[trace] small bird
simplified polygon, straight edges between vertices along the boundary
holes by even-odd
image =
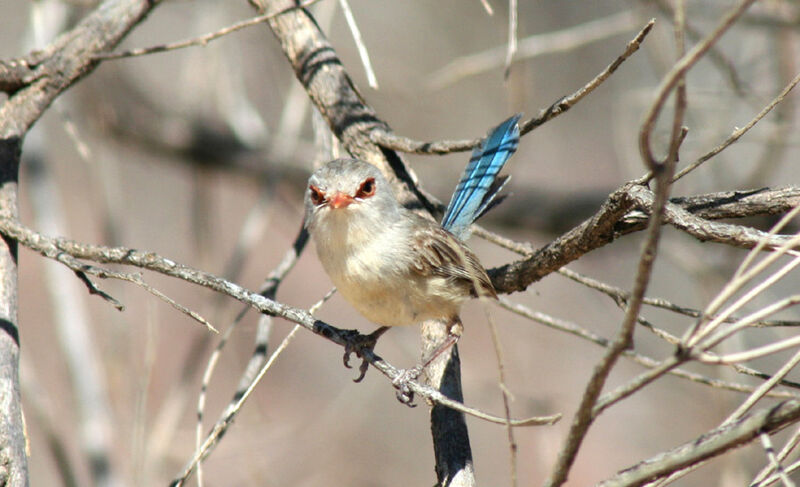
[[[456,188],[440,225],[405,208],[398,202],[389,183],[374,165],[355,159],[336,159],[319,168],[310,177],[305,197],[305,225],[315,242],[320,262],[342,296],[366,318],[381,327],[371,335],[375,340],[391,326],[405,326],[436,318],[448,323],[449,337],[423,363],[422,368],[459,338],[462,326],[459,313],[462,303],[470,297],[497,297],[486,271],[476,256],[464,243],[470,232],[470,225],[496,203],[495,197],[508,179],[496,177],[519,143],[519,115],[515,115],[496,127],[475,150]]]

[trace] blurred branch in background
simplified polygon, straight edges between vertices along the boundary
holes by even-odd
[[[513,61],[518,62],[544,55],[570,51],[589,43],[595,42],[629,32],[636,27],[635,16],[628,10],[607,17],[583,23],[572,28],[550,33],[534,35],[520,40],[519,45],[513,56]],[[511,65],[509,47],[501,46],[454,60],[430,75],[427,85],[429,90],[441,90],[467,77]]]

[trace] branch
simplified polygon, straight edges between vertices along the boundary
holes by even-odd
[[[789,93],[800,81],[800,73],[793,78],[781,92],[743,127],[735,129],[727,139],[693,162],[688,165],[676,174],[674,179],[678,180],[721,152],[729,146],[737,141],[763,118],[769,113],[779,104],[780,104]]]
[[[507,248],[527,255],[524,259],[488,270],[494,286],[499,293],[511,293],[525,290],[529,285],[589,252],[605,245],[624,235],[646,228],[653,201],[653,193],[644,186],[630,182],[611,193],[595,215],[553,241],[532,252],[525,246],[508,243]],[[708,221],[712,219],[735,218],[783,213],[800,204],[800,186],[776,189],[764,188],[756,190],[724,192],[687,197],[672,198],[666,206],[665,222],[696,237],[702,241],[712,241],[745,248],[754,248],[767,233],[749,227]],[[774,235],[767,238],[770,247],[776,247],[786,242],[786,236]]]
[[[32,54],[27,58],[6,60],[0,60],[0,92],[13,93],[34,80],[36,76],[36,64],[31,58],[36,54]]]
[[[536,34],[520,40],[518,52],[513,56],[513,61],[517,62],[547,54],[554,54],[572,50],[587,44],[623,34],[632,30],[635,25],[634,15],[629,11],[623,11],[605,17],[596,19],[556,31]],[[509,60],[509,47],[499,46],[490,49],[457,58],[431,74],[426,84],[430,90],[440,90],[464,78],[505,66],[508,70]]]
[[[417,187],[417,178],[396,152],[381,148],[370,139],[369,134],[376,129],[389,130],[388,125],[377,117],[376,113],[361,97],[333,48],[309,13],[303,9],[296,9],[269,20],[269,25],[280,44],[299,81],[303,86],[319,112],[343,146],[351,155],[374,165],[382,170],[395,187],[395,194],[402,205],[417,207],[428,217],[434,207]],[[461,414],[457,419],[458,427],[435,437],[434,449],[451,455],[447,462],[437,464],[437,476],[441,479],[466,478],[466,484],[475,484],[469,468],[471,463],[465,417]],[[263,14],[269,2],[270,9],[279,11],[294,3],[289,0],[266,2],[262,0],[250,0]],[[429,367],[428,378],[432,384],[439,383],[446,369]],[[434,336],[425,332],[438,325],[437,323],[423,322],[423,336]],[[456,380],[445,385],[450,390],[460,390],[460,381]],[[442,355],[446,361],[455,355],[455,346]],[[448,427],[432,416],[432,428]],[[448,471],[452,465],[463,467],[456,471]]]
[[[639,137],[639,147],[641,156],[651,166],[656,160],[651,150],[650,138],[655,124],[668,97],[676,86],[681,83],[685,75],[756,0],[742,0],[737,6],[729,11],[712,32],[679,59],[664,77],[657,91],[657,97],[645,117]]]
[[[539,115],[520,124],[520,135],[524,135],[567,111],[601,84],[613,74],[625,60],[638,50],[645,37],[649,34],[655,22],[651,19],[627,45],[625,51],[594,78],[581,88],[570,95],[559,99],[546,109],[541,111]],[[385,148],[408,153],[423,154],[445,154],[470,150],[480,144],[482,138],[469,140],[421,142],[397,135],[386,129],[376,127],[370,134],[371,141]]]
[[[769,408],[762,409],[751,415],[713,430],[695,439],[669,451],[658,455],[620,472],[613,477],[598,484],[598,487],[623,487],[638,486],[666,476],[680,469],[719,455],[727,451],[748,443],[763,433],[772,433],[800,419],[800,401],[790,400]]]
[[[777,215],[789,211],[800,204],[800,187],[787,187],[778,189],[764,188],[749,190],[739,190],[692,196],[671,198],[669,203],[681,208],[698,217],[709,220],[751,217],[758,215]]]
[[[56,97],[78,80],[91,72],[97,65],[94,55],[116,46],[133,27],[137,25],[160,2],[156,0],[106,0],[74,28],[61,36],[43,50],[34,52],[19,60],[4,64],[7,71],[10,66],[17,66],[16,72],[23,75],[26,71],[18,66],[36,66],[35,76],[28,75],[22,78],[10,76],[8,84],[15,92],[0,108],[0,137],[15,135],[22,136],[43,113]],[[0,75],[4,74],[0,67]]]
[[[93,56],[94,60],[109,60],[140,56],[176,50],[193,46],[205,46],[212,41],[239,30],[262,23],[269,19],[282,14],[289,10],[299,8],[305,8],[321,0],[306,0],[297,5],[291,6],[284,10],[266,15],[262,15],[240,21],[218,30],[196,37],[187,40],[141,48],[137,48],[118,52],[112,52],[100,53]]]
[[[667,204],[665,210],[665,222],[685,232],[703,242],[709,241],[726,244],[743,248],[753,248],[762,241],[766,249],[779,247],[792,238],[785,235],[771,235],[753,228],[739,225],[709,221],[695,216],[676,205]],[[630,195],[642,209],[651,209],[654,203],[654,194],[642,186],[633,186],[630,191]]]
[[[628,194],[630,183],[612,192],[596,214],[568,232],[537,250],[525,259],[488,270],[493,285],[499,293],[508,293],[526,290],[529,285],[590,251],[608,244],[616,238],[615,225],[632,207],[634,202]]]
[[[0,233],[41,255],[62,262],[63,253],[77,259],[84,259],[100,263],[128,265],[145,269],[201,286],[233,298],[260,312],[296,323],[342,347],[353,345],[354,331],[337,328],[319,320],[304,310],[277,302],[210,273],[184,265],[154,253],[123,247],[108,247],[78,242],[69,239],[48,237],[31,230],[15,220],[0,217]],[[418,382],[410,381],[411,390],[429,400],[498,424],[506,424],[506,418],[486,414],[467,407],[455,401],[449,400],[437,391]],[[397,379],[403,372],[372,353],[365,352],[365,358],[391,380]],[[528,418],[512,421],[512,426],[523,426],[549,424],[557,420],[557,416]]]

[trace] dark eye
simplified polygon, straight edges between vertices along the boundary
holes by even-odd
[[[367,198],[372,196],[375,192],[375,182],[374,178],[367,178],[361,185],[358,190],[356,194],[356,198]]]
[[[325,199],[325,194],[320,190],[316,187],[310,184],[309,188],[309,192],[312,203],[317,206],[323,203]]]

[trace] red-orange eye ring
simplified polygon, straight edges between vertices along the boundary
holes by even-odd
[[[373,196],[375,193],[376,186],[374,178],[367,178],[361,185],[358,190],[356,194],[356,198],[367,198]]]
[[[309,190],[310,198],[313,204],[317,206],[321,205],[325,200],[325,196],[324,192],[323,192],[313,185],[309,185]]]

